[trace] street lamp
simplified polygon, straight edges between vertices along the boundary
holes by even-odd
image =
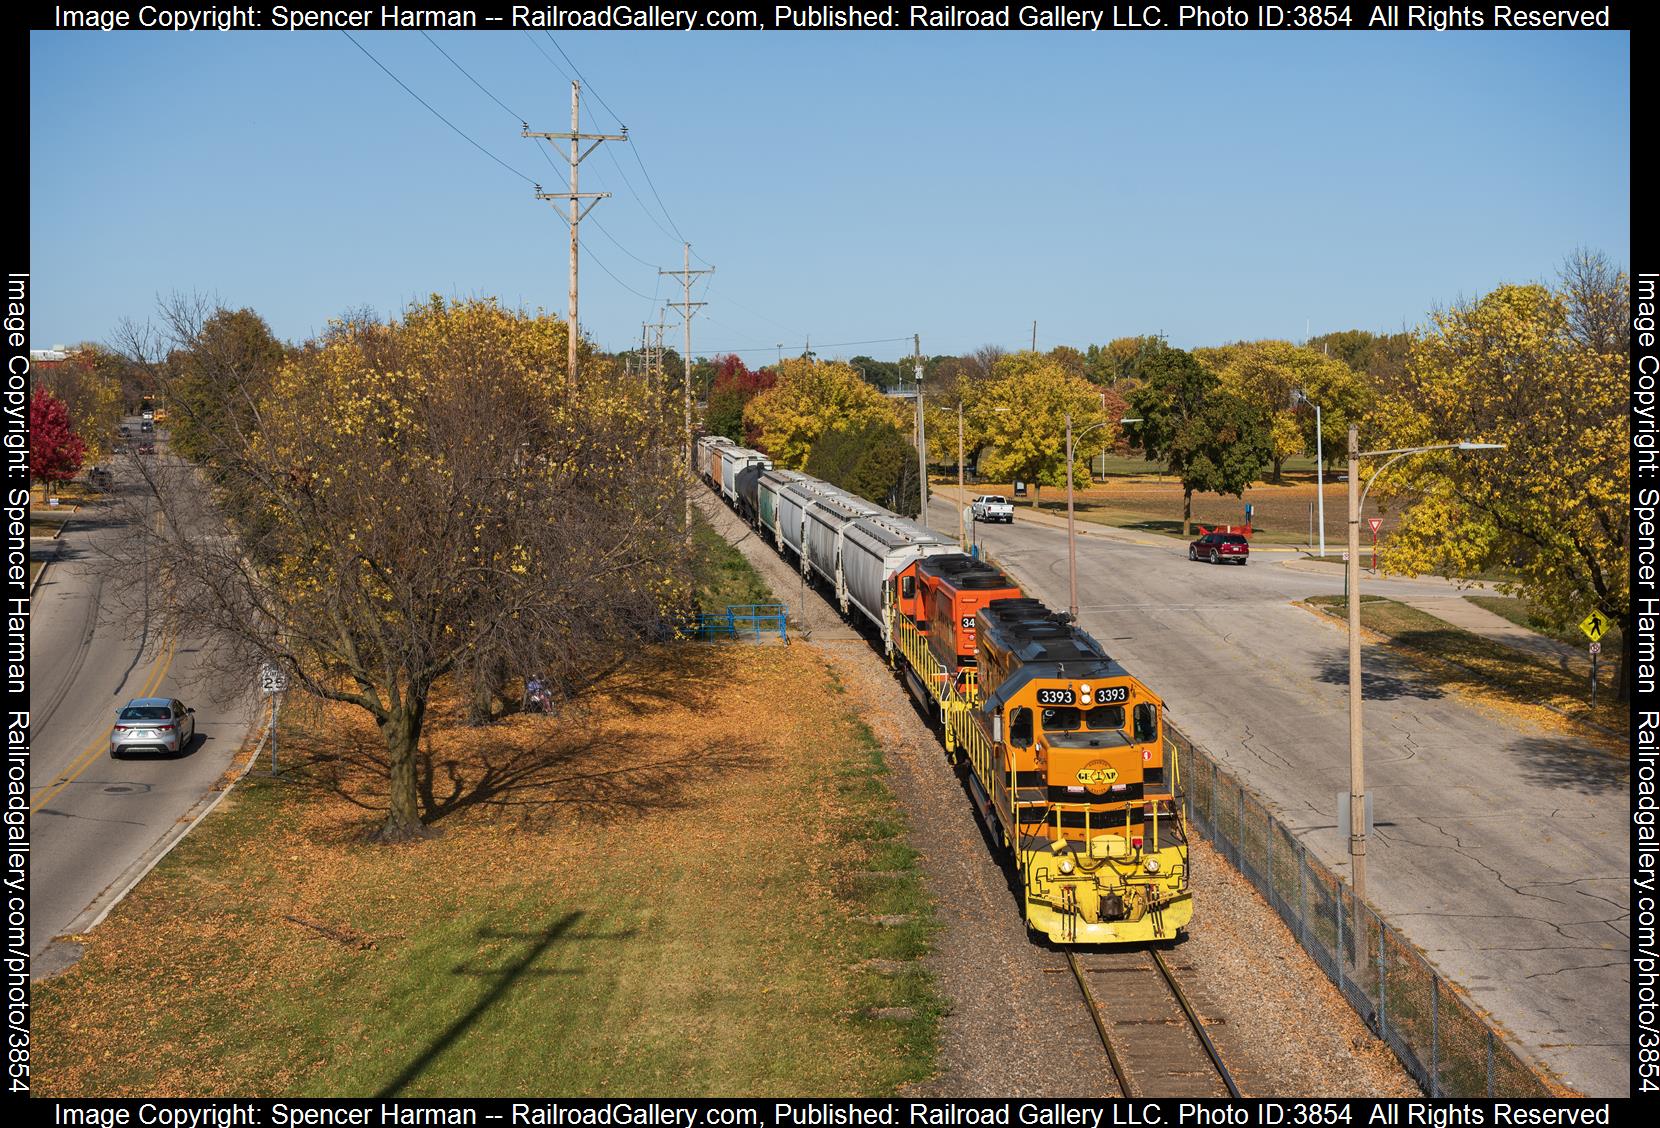
[[[1066,444],[1067,506],[1069,568],[1069,610],[1072,620],[1076,621],[1079,613],[1076,577],[1075,528],[1073,478],[1074,439],[1070,412],[1065,413],[1067,440]],[[1093,430],[1107,425],[1112,420],[1101,420],[1078,433],[1079,438]],[[1142,418],[1126,418],[1118,420],[1119,424],[1143,422]]]
[[[1360,452],[1357,425],[1351,424],[1348,430],[1348,547],[1346,569],[1349,657],[1350,783],[1350,854],[1352,882],[1356,897],[1365,897],[1365,812],[1364,761],[1362,731],[1362,694],[1360,658],[1359,519],[1366,495],[1381,473],[1397,460],[1412,454],[1447,450],[1468,451],[1505,449],[1506,444],[1463,442],[1418,447]],[[1359,488],[1358,475],[1360,458],[1390,456],[1372,474],[1363,492]]]
[[[1322,559],[1326,554],[1324,533],[1323,460],[1321,409],[1319,405],[1312,403],[1303,390],[1293,390],[1291,394],[1293,403],[1300,402],[1313,406],[1316,412],[1317,470],[1317,504],[1319,528],[1319,555]]]

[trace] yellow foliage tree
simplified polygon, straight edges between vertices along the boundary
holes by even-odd
[[[170,561],[166,616],[211,640],[232,669],[275,660],[309,693],[364,709],[380,728],[388,792],[383,838],[420,836],[437,800],[418,789],[420,740],[435,682],[487,660],[511,665],[514,675],[541,674],[561,688],[660,632],[663,616],[682,604],[686,591],[682,482],[674,467],[676,420],[655,409],[647,386],[586,365],[573,395],[565,382],[566,323],[506,310],[487,299],[449,303],[435,297],[389,325],[363,320],[337,324],[325,338],[299,350],[269,380],[258,427],[240,450],[216,449],[208,465],[250,504],[230,517],[235,537],[203,537],[218,515],[200,510],[201,480],[193,467],[157,463],[150,480],[169,517],[146,556]]]
[[[1272,445],[1273,481],[1281,481],[1284,460],[1315,449],[1315,412],[1305,404],[1293,408],[1292,394],[1299,391],[1321,406],[1322,442],[1329,463],[1339,458],[1349,422],[1360,418],[1372,401],[1367,384],[1343,362],[1314,350],[1278,340],[1265,340],[1194,351],[1195,357],[1217,374],[1224,387],[1272,416]]]
[[[1401,390],[1379,404],[1362,446],[1396,448],[1467,440],[1508,444],[1504,451],[1413,456],[1379,479],[1375,492],[1406,506],[1400,526],[1384,542],[1381,562],[1386,570],[1410,574],[1434,571],[1457,577],[1495,568],[1519,577],[1501,588],[1525,596],[1533,613],[1556,627],[1570,626],[1595,608],[1618,622],[1629,616],[1630,423],[1627,411],[1629,348],[1626,278],[1610,271],[1586,292],[1555,292],[1541,285],[1503,286],[1475,302],[1435,315],[1432,329],[1414,341]],[[1620,692],[1625,696],[1630,663],[1621,655]]]
[[[860,377],[856,369],[839,362],[818,363],[805,359],[789,359],[776,366],[778,382],[749,401],[744,410],[745,429],[756,435],[757,445],[772,457],[777,467],[803,469],[814,443],[835,424],[853,430],[875,421],[891,422],[904,434],[914,433],[912,401],[887,397]]]
[[[997,362],[992,379],[981,387],[972,407],[977,432],[988,446],[980,461],[981,474],[995,480],[1021,480],[1038,487],[1066,485],[1066,416],[1070,412],[1074,437],[1073,482],[1089,483],[1088,451],[1101,449],[1100,437],[1092,435],[1087,445],[1076,440],[1087,429],[1101,423],[1104,430],[1118,427],[1103,411],[1101,389],[1080,376],[1071,375],[1051,357],[1027,351],[1004,356]],[[1037,489],[1033,490],[1032,505],[1037,506]]]

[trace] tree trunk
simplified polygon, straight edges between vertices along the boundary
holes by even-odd
[[[424,698],[399,707],[380,727],[388,753],[389,775],[389,807],[387,821],[373,838],[384,843],[396,843],[432,837],[434,833],[421,821],[418,797],[416,762],[426,703]]]
[[[1276,457],[1273,461],[1273,483],[1277,485],[1282,483],[1282,470],[1285,459]]]
[[[1183,527],[1183,537],[1190,536],[1191,514],[1191,502],[1192,492],[1191,488],[1184,487],[1184,504]]]

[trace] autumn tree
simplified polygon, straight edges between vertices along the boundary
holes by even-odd
[[[272,334],[265,320],[251,309],[230,310],[198,298],[176,298],[163,305],[164,316],[169,317],[168,335],[179,344],[169,353],[164,383],[169,413],[169,443],[175,451],[197,463],[204,463],[222,443],[221,434],[250,435],[257,428],[259,408],[284,357],[284,347]]]
[[[1400,524],[1384,543],[1381,562],[1387,571],[1468,576],[1493,568],[1518,577],[1500,588],[1525,597],[1533,614],[1555,628],[1569,627],[1594,609],[1621,623],[1631,614],[1630,557],[1629,282],[1600,257],[1581,252],[1571,260],[1558,289],[1538,285],[1502,286],[1476,301],[1438,313],[1411,353],[1400,390],[1380,403],[1363,445],[1396,448],[1465,440],[1506,444],[1506,449],[1475,454],[1414,456],[1378,480],[1375,492],[1406,507]],[[1627,700],[1631,675],[1629,648],[1620,657],[1619,694]]]
[[[1063,486],[1067,483],[1066,418],[1070,412],[1074,437],[1097,422],[1112,427],[1102,409],[1100,389],[1081,377],[1069,375],[1052,359],[1039,353],[1025,352],[1005,355],[997,362],[992,379],[980,390],[972,409],[976,430],[987,445],[978,467],[988,478],[1026,481],[1036,486]],[[1087,447],[1074,441],[1073,481],[1089,482]],[[1032,504],[1037,505],[1037,492],[1034,488]]]
[[[145,460],[148,492],[167,520],[136,524],[122,555],[134,575],[140,560],[164,560],[160,613],[165,628],[198,637],[219,669],[249,671],[261,660],[276,661],[307,693],[363,709],[379,727],[387,781],[386,841],[424,834],[419,748],[435,684],[484,656],[566,687],[660,632],[664,614],[682,604],[685,592],[682,487],[672,458],[679,422],[656,410],[647,387],[586,364],[574,394],[566,394],[565,322],[509,311],[488,300],[448,303],[434,297],[390,324],[340,324],[284,361],[258,405],[258,429],[226,436],[210,457],[270,514],[263,523],[217,508],[196,467],[176,459]]]
[[[1071,346],[1059,345],[1049,350],[1047,356],[1069,375],[1081,378],[1086,377],[1086,359],[1084,353]]]
[[[83,462],[99,463],[109,456],[122,416],[122,401],[119,363],[112,353],[97,344],[83,344],[74,349],[61,361],[39,367],[35,374],[35,386],[51,392],[65,407],[71,426],[84,444]]]
[[[1359,376],[1372,392],[1381,393],[1398,391],[1413,342],[1412,334],[1404,331],[1391,334],[1379,334],[1363,330],[1345,330],[1312,337],[1305,344],[1306,348],[1344,363]]]
[[[777,368],[777,382],[751,399],[744,411],[746,432],[752,434],[759,449],[766,451],[780,468],[803,469],[813,445],[833,425],[861,426],[875,420],[885,420],[909,431],[908,403],[885,397],[848,365],[837,362],[820,363],[801,359],[786,359]]]
[[[1167,346],[1162,337],[1154,335],[1116,338],[1104,346],[1090,345],[1085,352],[1085,376],[1093,382],[1109,387],[1126,380],[1140,380],[1140,362]]]
[[[739,357],[730,354],[719,358],[715,363],[714,381],[706,412],[705,429],[708,433],[722,435],[739,443],[747,443],[743,421],[743,413],[750,400],[776,382],[776,376],[770,369],[750,370]]]
[[[1218,378],[1185,351],[1166,347],[1146,357],[1141,368],[1146,380],[1131,398],[1132,412],[1143,421],[1128,427],[1132,442],[1153,459],[1166,462],[1169,472],[1181,480],[1184,494],[1183,535],[1191,530],[1192,495],[1196,492],[1215,492],[1242,496],[1243,490],[1260,476],[1271,460],[1270,422],[1266,412],[1223,388]]]
[[[85,459],[85,443],[75,429],[66,406],[50,390],[36,387],[30,399],[29,426],[29,442],[30,474],[33,480],[50,484],[72,480],[80,471]]]
[[[1205,352],[1222,385],[1270,417],[1270,444],[1274,482],[1280,482],[1285,459],[1315,450],[1316,414],[1308,403],[1319,403],[1323,451],[1329,465],[1341,458],[1348,424],[1362,415],[1372,401],[1366,386],[1344,362],[1285,341],[1269,340],[1237,344]],[[1299,392],[1307,396],[1306,402],[1293,396]]]

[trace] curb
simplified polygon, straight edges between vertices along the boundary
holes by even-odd
[[[176,823],[174,829],[157,841],[68,924],[60,935],[52,939],[31,964],[47,964],[47,969],[39,973],[31,971],[31,979],[48,979],[69,969],[79,960],[81,953],[79,938],[94,930],[109,914],[246,776],[257,762],[269,734],[267,728],[249,755],[247,761],[223,787],[204,793]],[[59,949],[73,949],[59,952],[59,959],[49,958]]]
[[[50,569],[51,565],[55,563],[61,550],[62,539],[61,535],[51,538],[51,546],[49,554],[43,554],[39,560],[41,567],[31,582],[29,589],[29,596],[31,600]]]

